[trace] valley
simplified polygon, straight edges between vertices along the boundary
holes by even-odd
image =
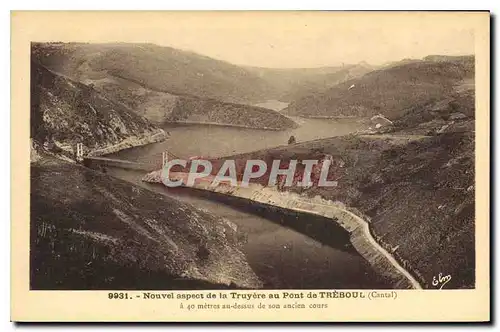
[[[277,69],[239,66],[186,51],[150,44],[33,43],[31,71],[31,134],[32,144],[31,185],[32,265],[31,286],[35,289],[199,289],[222,288],[350,289],[396,288],[395,284],[382,273],[378,263],[361,254],[345,229],[319,216],[277,208],[262,207],[246,200],[230,200],[189,188],[167,188],[142,181],[145,171],[108,167],[95,171],[78,164],[76,145],[82,143],[85,155],[98,155],[135,162],[161,163],[161,154],[166,151],[183,158],[198,156],[215,161],[259,159],[266,161],[333,157],[338,187],[289,188],[287,192],[310,200],[318,197],[332,204],[342,204],[348,212],[366,222],[370,237],[425,288],[432,288],[431,279],[443,269],[454,275],[449,288],[473,288],[475,284],[474,193],[475,94],[474,89],[474,57],[434,56],[376,67],[363,63],[320,68]],[[72,275],[71,284],[63,276]]]

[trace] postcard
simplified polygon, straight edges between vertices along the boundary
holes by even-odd
[[[21,322],[77,321],[144,322],[486,322],[490,320],[489,148],[490,132],[490,12],[185,11],[13,11],[12,16],[12,189],[11,320]]]

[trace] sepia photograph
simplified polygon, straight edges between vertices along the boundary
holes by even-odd
[[[477,66],[489,65],[489,58],[478,58],[478,37],[473,20],[489,24],[489,12],[392,12],[159,12],[136,15],[116,13],[116,21],[88,21],[89,13],[48,15],[41,23],[67,25],[68,32],[47,28],[48,33],[29,41],[29,58],[26,96],[30,111],[23,120],[29,127],[29,236],[29,291],[107,291],[103,297],[128,298],[131,291],[139,291],[137,298],[152,299],[171,296],[165,291],[282,291],[282,299],[302,298],[293,290],[319,291],[320,297],[381,298],[398,297],[397,290],[424,290],[430,293],[449,290],[473,290],[477,288],[477,172],[489,173],[486,162],[477,168],[476,118],[489,116],[489,108],[478,109]],[[246,299],[245,295],[229,295],[233,299]],[[482,133],[489,133],[487,121]]]

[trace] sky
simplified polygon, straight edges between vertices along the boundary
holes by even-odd
[[[478,13],[451,13],[447,12],[419,13],[398,12],[389,14],[380,12],[362,13],[328,12],[145,12],[132,14],[123,12],[112,13],[84,13],[61,16],[57,25],[64,25],[64,29],[48,29],[52,40],[95,42],[148,42],[192,51],[236,64],[243,65],[280,68],[333,66],[345,63],[357,63],[363,61],[376,65],[408,58],[420,58],[432,54],[464,55],[474,53],[474,36],[473,23]]]

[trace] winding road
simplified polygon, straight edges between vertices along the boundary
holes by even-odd
[[[315,203],[310,203],[312,204],[324,206],[334,210],[340,211],[349,215],[355,220],[356,220],[363,229],[363,233],[365,237],[375,249],[381,253],[399,272],[407,278],[412,285],[414,289],[422,289],[422,287],[418,281],[405,269],[401,266],[393,256],[382,247],[378,243],[371,235],[369,223],[350,211],[333,206],[325,204]],[[302,211],[311,213],[315,213],[314,211],[302,210]]]

